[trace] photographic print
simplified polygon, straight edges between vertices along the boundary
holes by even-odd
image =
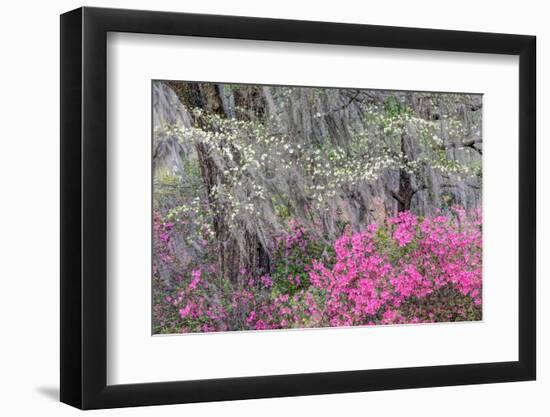
[[[482,320],[482,98],[481,94],[241,84],[162,80],[153,80],[152,91],[152,334],[195,333],[473,321]]]

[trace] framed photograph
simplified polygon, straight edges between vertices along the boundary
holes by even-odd
[[[92,8],[85,7],[61,15],[61,401],[82,409],[104,408],[534,380],[536,373],[535,37],[529,36],[258,18]]]

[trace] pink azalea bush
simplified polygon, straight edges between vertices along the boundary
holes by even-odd
[[[434,312],[443,313],[438,316],[444,320],[468,319],[475,306],[481,305],[481,236],[480,220],[474,219],[468,224],[463,211],[456,211],[456,216],[437,216],[420,220],[410,212],[404,212],[389,220],[390,228],[381,230],[375,225],[370,225],[365,231],[345,234],[336,241],[337,263],[331,268],[315,262],[311,276],[313,285],[326,291],[325,314],[330,326],[341,326],[365,324],[434,321]],[[423,311],[419,307],[428,297],[431,301],[429,311]],[[448,303],[450,295],[455,298],[454,303]]]
[[[404,212],[380,225],[372,224],[359,231],[346,230],[332,245],[331,256],[320,256],[321,251],[303,227],[291,222],[288,235],[280,239],[282,255],[288,260],[285,267],[277,267],[272,274],[256,277],[243,269],[237,284],[227,282],[220,286],[216,267],[211,265],[198,265],[182,278],[181,283],[171,294],[157,300],[154,307],[155,324],[160,332],[179,332],[247,330],[433,322],[446,321],[480,320],[482,298],[482,239],[481,216],[478,210],[469,213],[455,207],[450,213],[421,218],[410,212]],[[166,245],[172,227],[164,222],[155,229],[155,243],[162,250],[157,262],[170,262],[172,258]]]

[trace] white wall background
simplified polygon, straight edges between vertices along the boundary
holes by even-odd
[[[82,5],[78,1],[60,0],[55,3],[33,1],[4,3],[0,20],[0,83],[0,179],[3,198],[0,207],[1,282],[0,315],[2,334],[0,346],[0,409],[3,415],[77,415],[77,410],[58,403],[59,273],[59,14]],[[385,2],[279,0],[268,2],[249,0],[205,0],[190,2],[171,0],[145,0],[97,1],[89,0],[85,5],[206,13],[242,15],[436,28],[533,34],[538,36],[538,197],[539,224],[538,255],[539,259],[538,312],[538,381],[534,382],[291,398],[99,411],[93,415],[161,416],[178,415],[207,416],[354,415],[461,416],[494,415],[503,416],[524,415],[541,416],[549,413],[550,367],[548,356],[550,344],[550,303],[544,303],[545,296],[550,295],[550,285],[547,279],[550,271],[544,257],[550,249],[550,220],[541,214],[550,210],[550,194],[542,189],[550,177],[550,164],[542,165],[550,154],[550,145],[542,139],[550,133],[542,118],[550,100],[550,85],[542,74],[548,72],[550,32],[544,2],[534,0],[489,2],[462,0],[453,2],[396,0]]]

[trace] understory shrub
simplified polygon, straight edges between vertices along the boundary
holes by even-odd
[[[243,269],[236,282],[222,281],[214,263],[194,265],[184,272],[174,288],[154,292],[154,329],[156,333],[220,331],[415,323],[480,320],[482,311],[482,238],[481,215],[479,209],[468,213],[456,206],[450,211],[423,218],[406,211],[380,225],[372,224],[361,230],[352,230],[349,226],[331,246],[311,237],[305,228],[291,218],[286,236],[278,237],[275,264],[271,273],[257,276]],[[168,244],[173,226],[155,214],[154,239],[159,254],[153,267],[155,287],[163,286],[159,271],[175,269],[169,265],[176,257]]]

